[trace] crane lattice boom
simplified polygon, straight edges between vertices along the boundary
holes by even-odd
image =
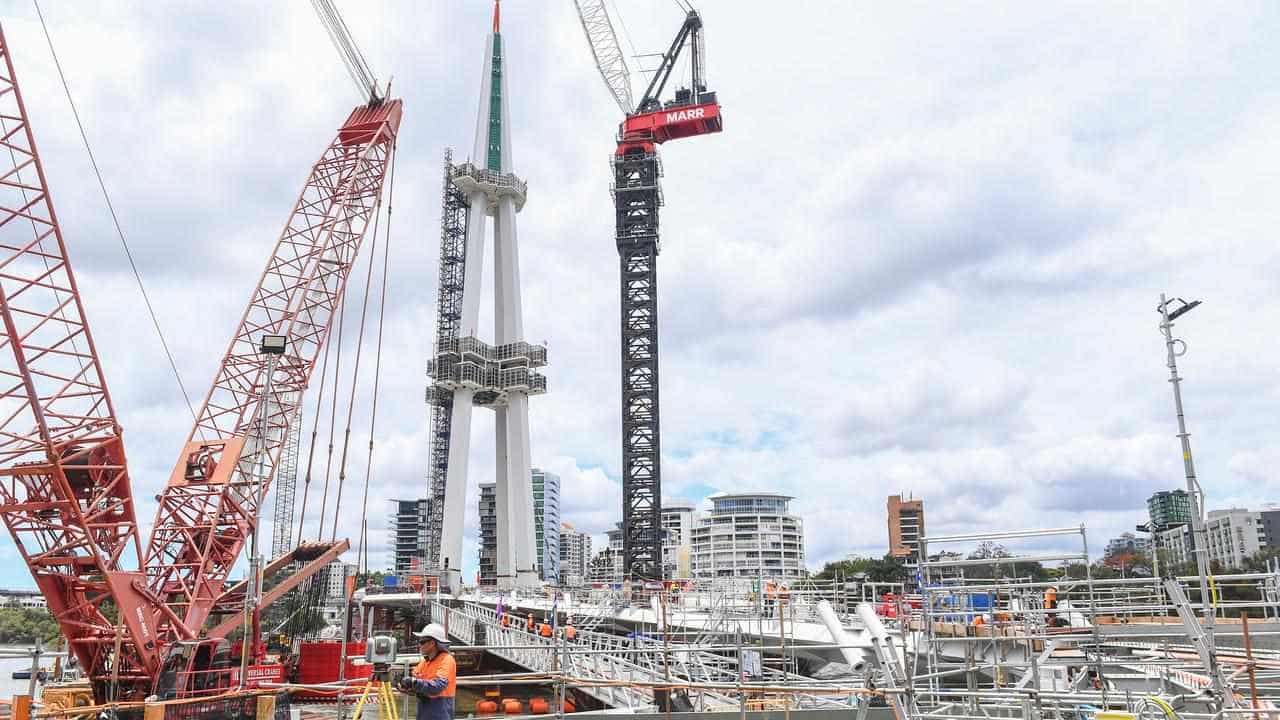
[[[156,520],[144,559],[150,591],[161,598],[186,628],[202,626],[256,521],[258,507],[273,475],[287,432],[324,343],[368,225],[378,205],[401,115],[401,101],[389,100],[377,105],[356,108],[313,168],[247,308],[200,411],[197,422],[161,496]],[[264,335],[285,335],[288,350],[274,366],[268,402],[261,402],[269,362],[257,347]],[[164,637],[175,636],[181,629],[166,623],[161,628]],[[265,424],[266,437],[259,437],[259,424]]]
[[[128,632],[117,668],[123,678],[155,670],[157,653],[146,642],[154,637],[154,616],[159,608],[141,592],[141,574],[124,570],[138,562],[139,540],[121,430],[116,420],[13,67],[10,47],[0,28],[0,205],[0,319],[4,325],[0,354],[0,514],[76,657],[93,677],[101,678],[114,648],[117,623],[109,618],[103,604],[113,600]]]
[[[635,108],[632,96],[630,72],[606,7],[604,0],[574,0],[575,5],[597,67],[607,87],[624,114],[630,114]]]

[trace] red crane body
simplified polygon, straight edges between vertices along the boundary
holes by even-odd
[[[292,418],[330,328],[370,218],[376,213],[402,112],[400,100],[379,100],[353,110],[312,170],[251,299],[163,495],[146,556],[142,555],[121,429],[115,415],[15,75],[9,43],[0,32],[0,324],[0,514],[77,659],[103,700],[108,684],[119,684],[118,699],[143,697],[153,690],[167,649],[198,636],[212,606],[226,590],[227,577],[253,527]],[[268,402],[261,403],[267,364],[256,348],[262,335],[286,335],[289,350],[275,366]]]
[[[622,140],[618,145],[618,154],[625,154],[628,150],[635,149],[652,152],[653,146],[671,140],[718,132],[722,131],[722,121],[719,104],[715,100],[698,105],[674,106],[661,110],[630,115],[623,122],[620,129]]]

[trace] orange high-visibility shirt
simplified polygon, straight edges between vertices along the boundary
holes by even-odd
[[[456,695],[456,663],[451,653],[440,651],[433,660],[424,659],[414,668],[413,677],[419,680],[430,681],[440,679],[446,680],[445,688],[439,692],[429,694],[430,697],[451,698]]]

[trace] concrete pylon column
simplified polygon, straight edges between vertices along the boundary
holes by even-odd
[[[442,519],[440,556],[442,565],[441,590],[455,594],[461,584],[463,529],[471,421],[473,406],[473,393],[468,390],[456,390],[454,394],[451,418],[451,433],[447,477],[445,491],[445,506]]]
[[[454,589],[460,579],[462,537],[472,405],[491,407],[496,413],[495,466],[496,542],[495,579],[500,589],[539,587],[534,506],[532,491],[528,395],[545,392],[545,379],[535,371],[546,363],[545,347],[527,345],[524,338],[516,217],[525,200],[526,184],[513,173],[507,98],[507,76],[496,10],[493,31],[486,42],[479,108],[470,163],[451,168],[450,181],[466,194],[469,203],[464,276],[456,348],[438,352],[436,386],[453,390],[453,409],[442,530],[441,558],[449,558],[443,581]],[[488,217],[493,217],[494,271],[494,345],[478,340],[477,328]]]
[[[506,502],[507,525],[509,538],[506,544],[500,541],[500,554],[504,545],[510,548],[516,586],[521,587],[537,587],[540,583],[536,565],[535,520],[531,478],[531,461],[527,394],[513,390],[508,396],[507,407],[498,410],[499,459],[499,487],[505,484],[509,491],[496,497],[499,504]],[[498,344],[514,343],[524,339],[515,205],[511,196],[498,199],[494,221],[495,293],[500,304],[495,306],[495,339]],[[499,508],[499,524],[504,511]]]

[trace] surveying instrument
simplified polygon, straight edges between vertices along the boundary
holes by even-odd
[[[367,703],[377,702],[379,720],[400,720],[390,679],[391,668],[396,658],[397,642],[394,637],[379,635],[368,638],[365,660],[373,665],[373,671],[354,707],[353,720],[361,720],[364,707]]]

